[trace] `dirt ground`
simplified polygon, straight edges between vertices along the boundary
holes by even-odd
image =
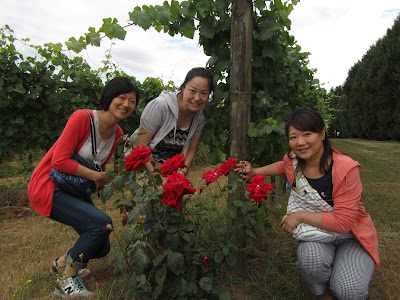
[[[15,188],[9,188],[0,190],[0,219],[13,218],[17,218],[21,217],[33,209],[30,208],[29,200],[27,194],[27,189]]]

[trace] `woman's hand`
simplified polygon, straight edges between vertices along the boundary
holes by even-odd
[[[182,168],[181,168],[177,170],[177,172],[185,176],[186,178],[188,174],[188,168],[186,167]]]
[[[250,163],[246,161],[240,161],[238,165],[240,167],[235,168],[235,170],[241,177],[246,179],[249,178],[254,177],[252,176],[256,175],[254,169]]]
[[[108,177],[107,172],[95,172],[97,173],[94,181],[96,185],[96,193],[99,189],[100,191],[108,182]]]
[[[297,212],[286,214],[280,223],[279,226],[282,230],[290,234],[292,234],[295,227],[301,223],[299,219],[299,213]]]

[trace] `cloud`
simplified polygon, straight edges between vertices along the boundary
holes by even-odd
[[[71,37],[78,38],[88,31],[89,27],[99,28],[102,24],[102,18],[117,18],[121,25],[128,25],[129,13],[135,6],[148,5],[160,5],[164,1],[154,0],[127,1],[89,0],[82,1],[76,0],[65,1],[55,0],[32,0],[28,1],[22,0],[4,0],[0,14],[1,26],[8,24],[14,31],[14,35],[19,38],[30,38],[30,44],[41,45],[48,42],[57,43],[63,43]],[[177,85],[182,83],[187,72],[194,67],[205,66],[208,58],[198,44],[198,38],[193,40],[179,36],[172,37],[165,33],[159,33],[153,29],[144,30],[137,26],[126,27],[127,33],[124,41],[116,40],[113,45],[109,40],[103,39],[101,47],[90,47],[85,51],[80,53],[94,68],[98,68],[105,57],[106,51],[112,48],[111,54],[113,62],[120,66],[126,73],[135,77],[141,82],[148,77],[159,77],[165,81],[172,80]],[[26,47],[22,47],[22,53],[26,56],[35,56],[35,51]],[[72,53],[68,54],[72,56],[76,54]]]
[[[377,40],[385,35],[388,28],[392,27],[394,20],[400,11],[400,1],[394,0],[376,1],[372,0],[300,0],[289,17],[292,21],[291,32],[304,52],[310,52],[309,67],[317,69],[316,77],[329,89],[343,83],[351,66],[355,64]],[[121,24],[128,24],[129,14],[135,6],[148,5],[161,5],[164,0],[137,0],[133,1],[121,0],[72,0],[68,1],[52,0],[2,0],[0,15],[1,25],[8,24],[14,31],[15,36],[19,38],[30,38],[32,44],[39,45],[48,42],[63,43],[71,37],[77,38],[87,32],[89,27],[100,28],[103,18],[117,18]],[[192,40],[179,36],[171,37],[165,33],[158,33],[153,28],[146,31],[136,26],[127,27],[126,41],[115,41],[115,45],[111,45],[109,41],[104,40],[101,48],[91,47],[81,55],[95,68],[100,66],[105,57],[105,52],[112,46],[112,60],[128,74],[134,76],[141,82],[147,77],[159,77],[165,81],[172,80],[177,86],[183,81],[187,71],[193,67],[205,66],[208,58],[198,44],[198,36]],[[22,46],[25,55],[34,55],[34,51]]]
[[[400,2],[390,0],[384,1],[338,0],[334,1],[302,0],[295,7],[290,17],[292,21],[291,33],[296,39],[303,51],[311,53],[309,57],[310,63],[309,67],[318,69],[316,75],[327,89],[343,84],[347,76],[348,71],[368,50],[377,40],[385,35],[388,28],[392,27],[395,19],[398,14],[400,6]]]

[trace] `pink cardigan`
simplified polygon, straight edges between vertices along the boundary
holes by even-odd
[[[345,155],[333,152],[333,163],[332,176],[333,190],[332,194],[334,205],[333,213],[323,213],[322,218],[322,228],[328,231],[340,233],[347,233],[351,231],[356,238],[374,260],[375,264],[379,267],[378,242],[376,230],[370,216],[366,211],[361,201],[362,186],[359,172],[360,164],[349,157]],[[284,160],[276,163],[277,168],[279,173],[285,175],[291,186],[293,186],[295,175],[292,161],[286,154]]]
[[[41,215],[48,217],[51,211],[55,186],[48,175],[53,167],[60,171],[71,174],[75,174],[78,168],[79,164],[71,159],[72,154],[79,151],[90,134],[90,122],[86,110],[78,110],[71,115],[60,137],[50,149],[36,167],[32,175],[28,188],[28,194],[31,205],[34,210]],[[106,165],[115,151],[119,143],[119,140],[123,133],[122,129],[116,124],[116,132],[114,144],[110,153],[102,167]],[[92,111],[88,110],[92,115]]]

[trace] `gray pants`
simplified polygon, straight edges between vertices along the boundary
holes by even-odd
[[[334,296],[338,299],[343,300],[347,299],[351,300],[362,299],[367,299],[368,295],[368,288],[374,272],[374,263],[371,257],[354,237],[346,238],[339,238],[334,241],[329,243],[311,242],[299,242],[297,250],[297,265],[300,270],[300,274],[313,295],[320,295],[329,287]]]

